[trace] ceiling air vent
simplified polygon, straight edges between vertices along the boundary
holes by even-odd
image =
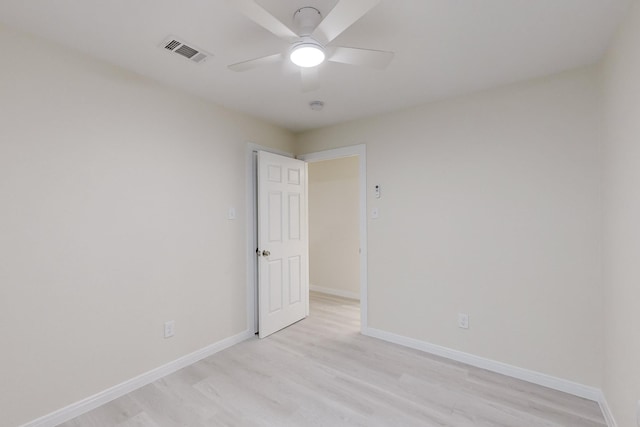
[[[213,55],[198,48],[191,44],[188,44],[175,37],[171,36],[164,40],[160,47],[180,55],[196,63],[203,63],[210,57]]]

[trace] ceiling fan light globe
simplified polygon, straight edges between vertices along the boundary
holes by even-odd
[[[290,55],[290,60],[296,65],[300,67],[307,68],[318,66],[325,60],[325,53],[321,47],[312,43],[304,43],[292,48]]]

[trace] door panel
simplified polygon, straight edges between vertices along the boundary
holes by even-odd
[[[289,208],[289,240],[300,240],[301,236],[300,224],[301,224],[300,218],[301,214],[300,194],[289,194],[289,198],[288,202]]]
[[[293,304],[301,302],[302,291],[301,288],[302,280],[300,256],[289,257],[289,275],[290,298],[289,303]]]
[[[282,242],[282,194],[278,192],[271,192],[268,196],[268,223],[269,234],[268,243]]]
[[[260,151],[258,157],[258,286],[259,336],[262,338],[304,318],[308,313],[309,276],[308,269],[307,173],[307,164],[299,160]]]
[[[283,306],[283,283],[282,260],[276,260],[274,261],[268,261],[268,269],[269,273],[268,277],[269,291],[269,298],[268,313],[271,314],[281,310]]]

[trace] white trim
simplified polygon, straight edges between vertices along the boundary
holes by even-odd
[[[368,249],[367,242],[367,186],[366,175],[366,144],[357,145],[301,155],[298,158],[310,163],[347,157],[358,156],[359,160],[359,204],[360,208],[359,217],[360,251],[360,302],[361,324],[361,331],[365,331],[368,327],[368,302],[367,253]]]
[[[247,297],[247,328],[256,333],[258,332],[257,299],[257,259],[255,255],[255,251],[257,247],[257,231],[256,227],[257,209],[255,197],[256,193],[256,183],[257,181],[253,153],[259,151],[265,151],[293,158],[293,154],[276,149],[264,146],[251,142],[247,142],[246,149],[246,184],[245,188],[246,196],[246,250],[247,258],[246,275]]]
[[[310,314],[310,288],[309,290],[310,282],[310,250],[309,245],[310,241],[309,236],[309,178],[308,163],[304,162],[304,190],[305,194],[304,199],[304,237],[306,244],[304,255],[306,259],[305,275],[304,279],[307,285],[307,289],[305,289],[305,308],[307,318]]]
[[[20,427],[53,427],[70,420],[122,396],[153,382],[163,377],[243,341],[254,336],[254,332],[246,331],[229,337],[147,372],[126,381],[103,391],[32,421],[25,424]]]
[[[452,349],[373,328],[368,328],[362,334],[372,337],[422,351],[473,366],[546,387],[597,402],[601,400],[602,393],[600,389],[522,368]]]
[[[327,160],[332,160],[341,158],[357,156],[366,154],[366,144],[360,144],[358,145],[345,147],[317,152],[298,155],[297,158],[310,163]]]
[[[598,402],[604,417],[608,427],[618,427],[614,417],[610,407],[604,395],[601,391],[598,400]]]
[[[266,146],[251,142],[247,142],[247,148],[250,152],[259,151],[264,151],[284,156],[286,157],[295,158],[293,153]]]
[[[310,290],[312,291],[330,295],[346,298],[357,300],[359,301],[360,297],[359,293],[343,290],[328,288],[314,285],[310,285]]]

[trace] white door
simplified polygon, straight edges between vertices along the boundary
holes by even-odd
[[[258,157],[258,287],[259,337],[263,338],[308,316],[309,292],[308,241],[307,199],[307,164],[302,161],[266,152],[259,150]]]

